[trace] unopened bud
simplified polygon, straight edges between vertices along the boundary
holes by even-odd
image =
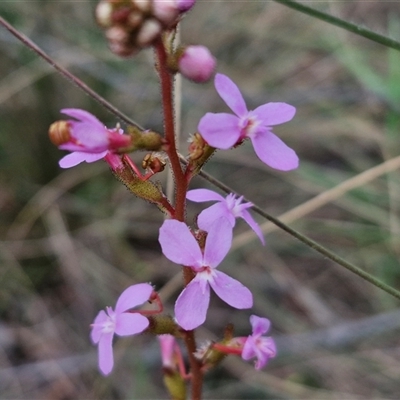
[[[111,4],[110,4],[108,0],[103,0],[98,4],[96,8],[95,15],[97,21],[99,25],[105,28],[111,27],[112,23],[112,18],[113,8]]]
[[[160,24],[157,20],[153,19],[149,19],[144,22],[140,29],[139,33],[138,33],[136,41],[138,45],[144,47],[149,45],[158,37],[162,30],[162,28]]]
[[[169,26],[176,22],[179,12],[176,2],[176,0],[153,0],[153,13],[156,18],[160,21],[167,26]]]
[[[182,13],[187,11],[193,7],[196,1],[197,0],[176,0],[178,9]]]
[[[215,59],[210,52],[206,46],[196,45],[186,47],[180,56],[178,62],[178,68],[182,75],[191,80],[198,83],[202,83],[208,81],[212,76],[215,69],[216,63]]]
[[[60,120],[53,123],[49,128],[49,136],[50,140],[54,145],[59,146],[68,142],[70,141],[71,135],[70,129],[71,129],[69,122],[67,121]]]

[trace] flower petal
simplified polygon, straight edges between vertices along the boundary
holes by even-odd
[[[258,157],[266,164],[275,169],[285,171],[296,169],[299,163],[299,160],[295,152],[273,133],[267,130],[263,132],[252,135],[250,138],[253,144],[254,149]]]
[[[223,217],[227,218],[230,223],[232,228],[235,224],[235,218],[231,212],[227,208],[225,203],[217,203],[203,210],[199,215],[197,219],[197,223],[199,228],[206,231],[209,231],[211,226],[215,221],[217,219]]]
[[[232,243],[232,226],[227,218],[222,217],[215,220],[209,229],[205,244],[203,263],[204,265],[209,266],[213,268],[217,267],[228,253]]]
[[[235,145],[239,139],[241,133],[239,125],[239,118],[231,114],[221,113],[206,113],[201,119],[198,125],[198,130],[206,142],[211,146],[220,149],[228,149]]]
[[[255,114],[259,120],[261,120],[265,125],[270,126],[278,125],[289,121],[293,118],[296,112],[296,108],[288,104],[280,102],[272,102],[260,106],[253,110],[253,114]]]
[[[108,152],[109,151],[105,151],[100,153],[90,153],[80,152],[76,151],[65,156],[59,161],[59,166],[62,168],[69,168],[77,165],[83,162],[87,162],[89,163],[94,162],[104,157]]]
[[[263,233],[260,227],[247,210],[243,209],[241,212],[241,216],[247,223],[255,233],[256,233],[263,245],[265,245],[265,241],[263,235]]]
[[[163,254],[172,262],[186,266],[193,267],[201,267],[203,257],[199,246],[186,224],[176,220],[166,220],[160,228],[159,239]]]
[[[270,327],[270,321],[266,318],[262,318],[255,315],[251,315],[250,318],[250,322],[252,326],[252,334],[258,336],[260,336],[268,331]]]
[[[217,193],[211,190],[207,189],[196,189],[192,190],[189,190],[187,193],[186,198],[191,201],[197,202],[216,201],[225,201],[224,197]]]
[[[178,323],[184,330],[192,330],[204,323],[209,304],[210,296],[210,292],[209,285],[205,285],[203,293],[200,281],[195,278],[186,286],[178,298],[175,305],[175,316]]]
[[[149,324],[149,320],[141,314],[135,313],[124,313],[117,315],[116,321],[115,332],[120,336],[125,336],[138,334],[142,332],[147,328]]]
[[[98,126],[103,127],[103,124],[92,114],[86,111],[81,109],[69,108],[64,108],[66,109],[61,109],[61,113],[62,113],[79,121],[86,122],[93,124],[97,124]]]
[[[126,311],[144,303],[148,301],[153,291],[153,287],[149,284],[145,283],[133,285],[129,287],[123,291],[118,299],[116,304],[115,311],[118,315]]]
[[[244,360],[249,360],[252,358],[256,357],[256,347],[255,338],[254,340],[253,336],[250,336],[248,337],[247,338],[245,344],[244,344],[241,356]]]
[[[112,347],[113,333],[107,333],[102,335],[101,339],[98,345],[98,361],[100,370],[104,375],[108,375],[112,370],[114,364],[113,353]]]
[[[214,279],[210,281],[210,285],[218,296],[224,301],[231,306],[238,309],[244,309],[251,308],[253,304],[253,298],[252,294],[248,288],[243,285],[238,281],[219,271],[215,271],[215,275]]]
[[[232,111],[237,115],[241,117],[245,115],[248,111],[245,102],[241,93],[239,89],[235,83],[229,78],[225,75],[221,74],[216,74],[215,81],[214,80],[215,87],[218,93]]]
[[[101,325],[109,319],[107,318],[109,318],[104,310],[101,310],[97,315],[93,323],[92,328],[90,335],[91,341],[92,339],[93,344],[97,344],[100,340],[102,335],[102,327]]]

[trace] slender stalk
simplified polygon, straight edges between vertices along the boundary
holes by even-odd
[[[383,45],[400,51],[400,42],[396,40],[380,34],[362,26],[355,24],[329,14],[291,0],[272,0],[281,4],[300,12],[319,19],[336,26]]]
[[[118,109],[88,86],[82,81],[66,69],[59,64],[51,57],[31,40],[26,36],[15,28],[0,16],[0,25],[4,26],[7,30],[17,38],[25,45],[32,50],[49,64],[57,70],[60,74],[73,83],[108,110],[115,115],[119,116],[124,121],[143,130],[141,126],[120,111]]]
[[[177,151],[176,144],[174,121],[173,79],[167,68],[167,54],[161,38],[156,44],[155,47],[158,63],[157,65],[161,83],[162,101],[162,106],[163,106],[165,138],[167,142],[167,147],[166,151],[168,155],[175,180],[176,185],[175,202],[175,218],[180,221],[184,221],[186,200],[187,185]]]
[[[349,270],[380,289],[393,296],[400,299],[400,292],[392,287],[388,285],[351,263],[347,261],[338,255],[332,252],[323,246],[292,228],[266,212],[256,205],[253,205],[252,209],[257,213],[274,224],[300,241],[329,259]],[[229,187],[205,172],[203,170],[198,174],[226,193],[233,193],[239,196],[239,193],[237,193]],[[245,198],[242,200],[249,202],[251,201]]]

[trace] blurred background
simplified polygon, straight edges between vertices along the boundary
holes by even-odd
[[[61,118],[60,108],[83,108],[93,113],[111,128],[119,120],[63,77],[0,26],[0,398],[9,399],[167,399],[162,383],[158,345],[154,337],[144,335],[116,340],[114,373],[104,379],[97,370],[97,350],[89,341],[90,324],[100,309],[114,305],[118,296],[129,284],[150,281],[163,293],[167,312],[173,312],[173,304],[181,289],[180,268],[162,257],[157,233],[164,216],[148,203],[134,197],[113,177],[105,163],[84,164],[62,171],[57,164],[63,154],[47,140],[48,125]],[[295,119],[273,130],[300,155],[300,169],[289,173],[276,172],[258,161],[249,142],[234,150],[217,153],[206,165],[205,170],[273,215],[279,217],[298,230],[391,285],[400,289],[400,182],[398,170],[373,174],[364,172],[400,154],[400,53],[269,1],[200,1],[182,22],[182,42],[207,45],[218,60],[218,70],[236,81],[251,109],[270,101],[284,101],[298,108]],[[233,310],[213,296],[206,323],[199,331],[199,341],[220,338],[225,324],[233,321],[237,336],[249,334],[251,313],[270,318],[279,354],[265,369],[257,373],[251,364],[231,356],[205,377],[204,399],[397,399],[400,392],[400,302],[266,223],[266,243],[264,248],[242,220],[236,225],[234,248],[220,267],[252,290],[256,301],[251,311]],[[95,1],[42,1],[0,2],[0,15],[37,43],[57,61],[141,125],[161,132],[162,122],[158,83],[150,50],[142,52],[134,58],[121,60],[109,52],[103,33],[94,22]],[[363,1],[323,2],[311,5],[400,40],[400,11],[397,2]],[[186,153],[188,134],[194,132],[203,113],[227,111],[211,82],[202,86],[182,81],[181,153]],[[202,208],[193,203],[188,208],[189,223]],[[196,177],[191,186],[213,188],[208,182]],[[351,178],[349,186],[337,186]],[[139,163],[144,154],[133,155]],[[253,213],[260,225],[266,222]]]

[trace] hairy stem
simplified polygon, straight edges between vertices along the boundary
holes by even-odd
[[[168,155],[175,180],[176,187],[175,198],[175,218],[180,221],[184,221],[186,200],[187,185],[179,158],[176,146],[174,120],[173,80],[172,76],[167,68],[167,52],[161,39],[156,43],[155,47],[158,63],[157,65],[161,84],[162,102],[164,121],[165,138],[167,142],[167,146],[166,151]]]

